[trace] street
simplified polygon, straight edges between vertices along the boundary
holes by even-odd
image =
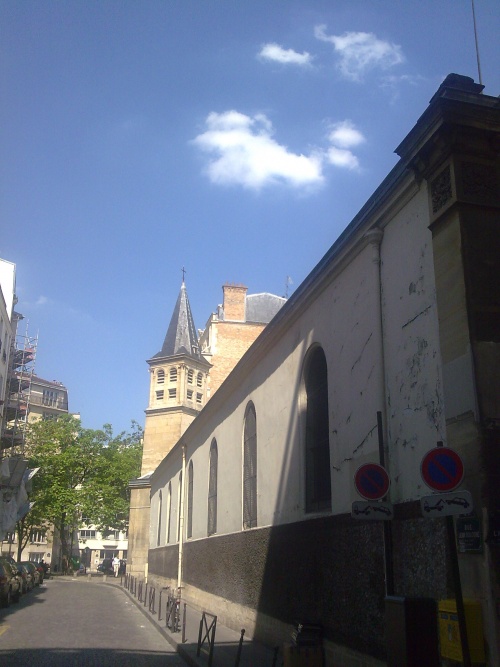
[[[4,667],[27,667],[33,665],[37,667],[139,667],[143,666],[185,667],[185,663],[161,634],[119,587],[105,584],[101,581],[92,582],[85,579],[71,579],[55,578],[21,597],[20,603],[14,603],[8,608],[0,609],[0,664]]]

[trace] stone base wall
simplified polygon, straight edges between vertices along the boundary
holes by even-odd
[[[326,643],[360,653],[378,660],[385,659],[385,574],[382,522],[354,521],[348,514],[310,520],[288,525],[269,527],[185,542],[182,596],[191,603],[219,616],[222,623],[237,630],[244,626],[249,635],[271,645],[285,642],[297,621],[323,624]],[[420,518],[416,502],[397,507],[400,518],[393,522],[395,595],[440,599],[450,597],[444,522]],[[149,550],[149,570],[151,580],[176,582],[178,550],[176,545]]]

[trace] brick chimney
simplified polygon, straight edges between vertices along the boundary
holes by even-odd
[[[223,303],[224,319],[227,321],[239,321],[244,322],[246,319],[246,295],[248,288],[242,285],[235,285],[226,283],[223,287]]]

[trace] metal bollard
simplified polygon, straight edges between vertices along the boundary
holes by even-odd
[[[241,656],[243,640],[245,632],[245,629],[241,629],[241,634],[237,651],[235,662],[235,667],[239,667]]]
[[[182,636],[181,643],[186,643],[186,621],[187,607],[187,603],[184,603],[183,608],[183,613],[182,632]]]

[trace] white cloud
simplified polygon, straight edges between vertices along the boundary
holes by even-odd
[[[278,183],[284,183],[297,189],[323,184],[324,178],[324,166],[329,165],[342,169],[359,170],[359,160],[351,149],[365,142],[365,137],[349,119],[331,124],[326,137],[328,145],[311,150],[308,155],[292,153],[287,147],[277,143],[273,136],[272,122],[263,114],[256,114],[252,117],[234,110],[219,113],[211,112],[206,119],[206,131],[199,135],[191,142],[210,156],[206,172],[213,183],[223,185],[239,185],[251,189],[258,190],[265,186]]]
[[[332,146],[327,151],[326,155],[329,163],[335,166],[354,170],[359,168],[359,160],[352,152],[346,149],[343,149]]]
[[[311,64],[312,60],[312,56],[307,52],[299,53],[291,49],[285,49],[281,46],[275,43],[269,43],[264,45],[258,55],[260,58],[284,64],[290,64],[302,66],[307,66]]]
[[[386,70],[405,61],[401,46],[378,39],[373,33],[357,32],[347,32],[342,35],[327,35],[325,25],[315,26],[315,37],[321,41],[332,43],[335,50],[340,56],[339,69],[345,77],[355,81],[361,80],[364,73],[371,69],[378,68]]]
[[[45,296],[41,295],[42,296],[39,296],[35,304],[35,306],[43,306],[49,303],[49,299]]]
[[[323,180],[322,168],[323,158],[321,154],[313,152],[309,155],[291,153],[287,147],[279,144],[272,137],[272,124],[264,114],[257,114],[251,117],[236,111],[232,110],[222,113],[211,112],[206,120],[206,131],[195,138],[193,143],[212,156],[207,169],[208,176],[213,183],[228,185],[237,184],[256,191],[269,184],[283,182],[296,188],[320,184]]]
[[[350,149],[365,142],[365,137],[354,125],[350,120],[346,120],[332,124],[328,135],[328,139],[332,145],[326,152],[326,159],[330,164],[334,166],[351,170],[357,170],[359,167],[359,160]]]
[[[365,138],[361,132],[355,128],[352,122],[348,120],[347,120],[333,124],[328,138],[333,144],[341,148],[347,148],[359,145],[365,141]]]

